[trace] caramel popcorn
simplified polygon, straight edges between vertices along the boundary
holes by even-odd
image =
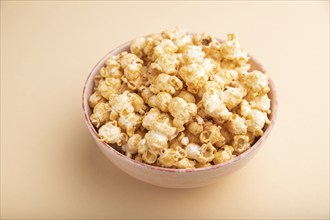
[[[214,158],[215,157],[213,161],[216,164],[222,163],[226,162],[235,157],[235,155],[233,155],[234,149],[232,146],[226,145],[220,149],[219,150],[219,151],[214,154]]]
[[[101,102],[100,102],[96,104],[93,110],[93,112],[90,116],[90,119],[93,125],[97,128],[98,128],[102,125],[108,121],[110,114],[110,107],[109,103]]]
[[[112,121],[108,122],[99,129],[99,134],[100,140],[105,142],[109,144],[113,144],[122,145],[126,135],[122,133],[120,128],[117,125],[116,121]]]
[[[184,130],[184,124],[185,124],[189,121],[191,117],[196,115],[197,113],[197,106],[193,103],[188,103],[183,99],[179,97],[174,97],[176,98],[171,99],[168,105],[168,109],[172,116],[174,117],[173,122],[174,126],[180,131]]]
[[[90,120],[97,130],[100,140],[108,144],[117,145],[128,157],[137,161],[161,167],[182,169],[207,167],[229,161],[250,148],[263,133],[266,125],[270,124],[269,118],[271,101],[267,95],[270,90],[267,75],[257,70],[250,71],[249,57],[246,51],[242,49],[235,34],[227,34],[227,41],[221,43],[211,35],[205,33],[189,35],[184,29],[177,28],[173,30],[163,31],[161,35],[153,34],[146,37],[138,37],[131,42],[130,51],[110,56],[100,70],[99,75],[95,76],[93,92],[89,99],[89,104],[92,109]]]
[[[98,103],[105,102],[106,102],[106,98],[105,100],[98,91],[95,91],[89,98],[89,105],[91,108],[95,108],[95,107]]]
[[[150,87],[151,93],[152,91],[155,95],[156,94],[162,91],[166,92],[170,94],[175,94],[176,92],[177,91],[182,89],[183,85],[182,81],[177,77],[175,76],[171,76],[163,73],[158,75],[154,82]]]

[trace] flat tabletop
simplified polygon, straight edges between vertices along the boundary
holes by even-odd
[[[215,1],[204,2],[192,1],[177,2],[127,1],[122,2],[110,1],[1,1],[1,219],[64,219],[155,218],[276,219],[329,219],[329,1],[291,1],[235,2]],[[173,28],[178,26],[192,32],[206,32],[223,39],[227,33],[236,33],[245,49],[264,65],[277,87],[279,102],[279,115],[275,126],[267,141],[252,161],[238,171],[224,178],[218,183],[206,187],[191,189],[170,189],[153,186],[134,179],[117,168],[101,153],[84,124],[81,103],[82,89],[87,76],[95,64],[113,48],[136,37]]]

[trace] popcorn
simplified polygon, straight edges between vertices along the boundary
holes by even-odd
[[[105,102],[105,100],[98,91],[95,91],[89,98],[89,105],[91,108],[95,108],[96,104],[98,104],[100,102]]]
[[[246,118],[247,116],[252,110],[251,106],[250,106],[248,101],[244,100],[241,101],[243,102],[241,102],[239,107],[239,111],[241,115],[242,116]]]
[[[118,93],[121,86],[121,80],[117,78],[112,77],[110,78],[105,78],[104,80],[100,80],[98,85],[97,90],[105,99],[109,100],[109,98],[112,94],[116,94]]]
[[[160,155],[158,159],[159,164],[163,167],[169,167],[176,166],[179,161],[186,157],[187,154],[186,154],[185,150],[178,146],[178,147],[168,149],[164,149]],[[185,161],[189,163],[186,166],[191,166],[188,161]],[[184,162],[180,164],[183,165],[184,167]]]
[[[246,90],[243,88],[238,88],[228,87],[223,93],[223,101],[227,108],[228,109],[230,110],[237,106],[239,104],[240,104],[243,99],[243,98],[246,94]]]
[[[220,147],[224,144],[227,143],[227,144],[232,142],[232,141],[234,134],[233,134],[229,131],[228,126],[225,125],[227,124],[223,124],[220,131],[222,136],[226,139],[225,140],[224,142],[226,143],[216,143],[217,148],[218,147]]]
[[[180,62],[175,54],[162,54],[157,57],[156,62],[151,65],[153,65],[152,68],[157,70],[158,72],[162,72],[166,74],[172,75],[177,73],[177,69],[179,66]]]
[[[138,63],[132,63],[134,64],[129,64],[124,70],[124,74],[126,79],[128,80],[126,81],[133,81],[137,79],[139,77],[140,77],[142,69],[142,64]]]
[[[200,145],[194,143],[190,143],[190,145],[189,143],[185,150],[187,154],[187,158],[197,160],[198,157],[200,157]]]
[[[177,131],[177,130],[172,124],[172,122],[168,114],[162,113],[156,108],[153,108],[143,117],[142,126],[145,128],[149,130],[154,130],[159,132],[165,135],[169,138],[171,138]]]
[[[125,69],[131,65],[140,66],[142,66],[143,62],[141,59],[134,54],[125,52],[123,52],[118,59],[123,70],[124,69]]]
[[[169,93],[165,92],[161,92],[156,95],[156,104],[157,108],[158,108],[163,112],[168,112],[168,106],[172,97]]]
[[[196,160],[197,161],[204,164],[211,162],[214,158],[214,154],[216,151],[216,149],[211,145],[213,144],[204,144],[201,146],[197,144],[188,144],[188,146],[186,148],[187,158]]]
[[[184,90],[180,92],[177,97],[179,97],[183,99],[188,103],[196,103],[196,100],[193,94],[192,94],[187,91]]]
[[[235,69],[236,67],[240,67],[249,68],[249,66],[247,63],[249,59],[247,52],[241,48],[237,38],[235,34],[228,34],[227,37],[228,40],[221,45],[220,50],[221,56],[223,60],[222,61],[222,66],[229,68]]]
[[[137,37],[139,38],[135,38],[132,42],[130,46],[130,51],[138,57],[141,58],[143,55],[144,54],[143,51],[146,45],[146,39],[142,37]]]
[[[204,56],[205,58],[205,54],[202,50],[202,46],[198,46],[190,45],[185,47],[184,46],[183,54],[183,58],[186,63],[199,63],[203,62]]]
[[[244,75],[243,79],[243,83],[249,88],[250,92],[254,92],[256,94],[262,94],[260,95],[267,94],[270,90],[270,89],[268,85],[269,83],[266,75],[262,73],[259,71],[253,71],[251,72],[246,72]]]
[[[142,157],[142,155],[138,154],[136,154],[134,158],[134,160],[142,163],[143,162]]]
[[[174,126],[180,131],[184,130],[184,129],[183,125],[189,121],[191,117],[195,116],[197,113],[197,107],[196,105],[192,103],[188,103],[183,99],[179,97],[174,97],[176,98],[171,99],[168,106],[168,109],[172,116],[174,117],[173,122]]]
[[[228,120],[232,113],[228,110],[223,102],[223,99],[222,94],[221,92],[219,97],[219,95],[216,91],[210,90],[205,93],[204,92],[203,98],[202,100],[205,111],[206,114],[214,118]]]
[[[189,139],[189,143],[191,143],[202,144],[200,140],[199,135],[195,135],[192,133],[187,129],[188,130],[184,130],[183,132],[185,136]]]
[[[180,146],[178,147],[183,147],[185,146],[181,143],[183,138],[187,138],[189,143],[189,138],[184,136],[186,134],[182,133],[182,134],[179,133],[174,139],[170,140],[169,144],[169,148],[174,148]]]
[[[134,108],[132,104],[132,102],[130,98],[129,93],[130,92],[126,91],[124,93],[119,95],[115,94],[112,95],[109,99],[109,101],[111,108],[112,111],[117,113],[119,114],[123,112],[124,110],[127,112],[134,112]]]
[[[125,110],[123,111],[122,111],[118,119],[118,124],[121,128],[125,130],[128,136],[130,136],[134,135],[135,131],[139,126],[141,124],[142,120],[141,116],[137,114],[129,112]]]
[[[177,90],[181,90],[183,86],[183,84],[181,80],[175,76],[170,76],[166,74],[159,74],[155,80],[154,84],[151,85],[150,88],[151,91],[156,94],[162,91],[166,92],[170,94],[175,94]]]
[[[106,124],[99,128],[99,134],[100,140],[105,142],[109,144],[113,144],[122,145],[122,144],[124,140],[122,139],[126,136],[122,133],[121,134],[121,130],[117,125],[116,121],[109,121],[111,122],[107,122]]]
[[[148,63],[147,70],[147,74],[146,79],[147,77],[147,84],[146,82],[145,86],[148,86],[155,83],[156,78],[162,73],[162,69],[161,68],[157,63],[153,62],[152,61],[149,65]]]
[[[97,91],[98,90],[99,82],[102,80],[104,80],[104,76],[103,78],[100,74],[95,76],[94,77],[94,83],[93,92]]]
[[[267,114],[263,112],[257,110],[253,110],[247,115],[246,120],[247,130],[252,133],[256,136],[260,136],[263,134],[263,130],[262,130],[265,124],[270,124],[270,122],[267,117]]]
[[[233,152],[234,152],[234,148],[232,146],[226,145],[223,148],[214,154],[214,158],[213,160],[214,164],[218,164],[227,162],[228,161],[234,157]]]
[[[164,134],[154,130],[150,130],[145,136],[146,144],[147,142],[148,149],[150,149],[154,152],[160,153],[161,150],[167,148],[168,146],[168,138]]]
[[[138,146],[138,155],[139,155],[141,156],[141,160],[143,160],[142,155],[148,151],[148,147],[146,143],[146,139],[144,138],[140,140],[140,143],[139,141],[137,148]],[[157,155],[156,156],[157,158]]]
[[[223,139],[223,138],[220,132],[220,128],[217,126],[212,124],[211,126],[204,126],[204,130],[200,133],[200,141],[203,143],[209,143],[214,144],[219,141]]]
[[[194,94],[196,94],[200,88],[204,87],[203,86],[207,81],[209,77],[206,72],[202,65],[196,63],[192,63],[181,67],[179,71],[179,74],[186,84],[188,88],[186,89],[190,92]]]
[[[218,63],[214,60],[210,58],[204,58],[204,61],[203,59],[202,65],[207,74],[209,74],[211,76],[219,72],[220,71],[220,67],[219,63]]]
[[[214,158],[214,153],[215,155],[216,150],[211,143],[207,143],[209,144],[203,144],[200,149],[201,156],[197,159],[198,162],[203,163],[207,163],[211,162]]]
[[[154,152],[148,151],[147,151],[143,153],[142,156],[142,160],[147,163],[150,164],[152,164],[156,162],[158,156]]]
[[[183,137],[180,142],[181,144],[185,146],[189,144],[189,138],[187,137]]]
[[[258,70],[250,71],[249,58],[247,52],[241,48],[236,35],[232,34],[227,35],[228,40],[220,44],[214,37],[208,34],[195,34],[190,36],[182,29],[176,29],[162,32],[161,35],[153,34],[146,37],[139,37],[133,40],[130,46],[130,52],[122,52],[117,55],[111,55],[94,78],[94,85],[93,92],[88,101],[92,111],[90,118],[91,122],[97,130],[100,140],[108,144],[115,144],[131,159],[152,165],[176,169],[202,168],[227,162],[250,148],[263,133],[266,126],[270,124],[268,117],[271,102],[268,96],[270,90],[267,76]]]
[[[221,45],[213,36],[206,34],[201,34],[203,35],[197,34],[195,34],[195,38],[193,35],[193,41],[197,42],[195,43],[197,44],[201,44],[203,47],[203,51],[205,52],[206,56],[210,57],[214,60],[219,62],[222,58],[221,53]]]
[[[157,57],[162,57],[160,56],[175,54],[173,53],[177,52],[178,48],[174,43],[174,42],[168,39],[163,39],[154,49],[154,55]]]
[[[175,167],[176,167],[180,169],[182,169],[195,168],[196,162],[194,160],[190,160],[187,158],[183,158],[175,163]]]
[[[147,104],[151,107],[156,107],[156,96],[152,99],[154,99],[153,101],[149,103],[149,99],[150,100],[153,95],[154,97],[154,93],[152,93],[149,87],[145,87],[144,89],[143,87],[140,93],[141,96],[146,104]]]
[[[233,147],[236,152],[241,153],[245,151],[250,147],[249,138],[247,135],[235,135],[233,139],[232,144]]]
[[[200,34],[201,33],[196,33],[192,35],[192,41],[194,45],[209,45],[210,43],[214,38],[214,37],[208,34],[204,33]]]
[[[138,147],[140,140],[141,142],[142,136],[138,134],[135,134],[130,137],[129,138],[127,142],[123,147],[125,152],[130,154],[134,154],[138,153]]]
[[[201,125],[196,122],[193,122],[189,124],[188,128],[189,132],[190,132],[195,135],[196,135],[200,134],[203,130],[203,125]]]
[[[135,93],[129,93],[128,96],[131,102],[135,112],[142,114],[144,114],[147,108],[147,107],[144,103],[144,99],[143,101],[142,97]]]
[[[146,39],[146,43],[144,48],[143,50],[144,54],[148,56],[150,60],[151,59],[153,58],[151,57],[154,51],[154,49],[159,43],[160,45],[161,39],[159,39],[154,36],[148,36]]]
[[[226,69],[221,69],[220,71],[216,73],[216,77],[217,75],[222,81],[225,87],[226,86],[228,85],[231,84],[231,82],[238,80],[238,72],[236,70],[228,69],[230,70]]]
[[[211,81],[207,81],[199,91],[197,95],[200,97],[203,97],[204,94],[209,91],[211,92],[212,91],[217,93],[221,98],[222,100],[223,92],[224,91],[222,91],[224,87],[217,81],[213,81],[209,80]]]
[[[137,89],[144,84],[147,79],[146,78],[146,73],[147,69],[143,64],[144,62],[137,56],[135,54],[123,52],[118,59],[124,72],[124,74],[121,78],[124,83],[126,83],[128,88],[132,90],[136,90]]]
[[[263,134],[263,130],[262,130],[265,124],[270,124],[270,122],[269,120],[266,112],[261,111],[254,109],[252,109],[248,102],[245,100],[244,99],[240,105],[239,111],[241,115],[245,117],[246,120],[245,123],[247,127],[247,131],[252,133],[255,136],[260,136]]]
[[[265,95],[258,96],[251,100],[249,103],[251,107],[252,108],[260,111],[265,112],[268,114],[270,113],[270,100],[266,93]]]
[[[212,164],[210,163],[203,163],[197,162],[195,166],[197,168],[206,168],[212,166]]]
[[[228,130],[233,134],[246,134],[247,132],[247,127],[245,123],[245,119],[234,113],[228,121]]]
[[[152,108],[151,110],[144,115],[142,124],[144,128],[147,128],[145,129],[151,130],[155,123],[157,122],[161,115],[162,114],[159,109],[155,108]]]
[[[119,64],[116,56],[110,56],[105,62],[105,67],[102,67],[100,71],[100,75],[105,78],[121,78],[121,77],[123,74],[120,68],[120,64]]]
[[[191,44],[191,36],[187,35],[185,30],[183,29],[177,28],[171,31],[164,31],[163,30],[162,35],[164,38],[172,40],[177,47],[180,48],[185,46]]]
[[[110,112],[110,107],[108,103],[101,102],[97,104],[96,104],[93,110],[93,112],[90,117],[90,119],[93,125],[98,128],[109,120]]]

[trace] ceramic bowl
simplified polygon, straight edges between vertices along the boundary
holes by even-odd
[[[98,138],[96,130],[90,122],[89,117],[92,111],[88,104],[88,99],[92,93],[94,76],[98,74],[100,69],[104,64],[110,55],[116,55],[123,51],[129,51],[130,41],[118,47],[111,51],[99,61],[89,74],[83,89],[82,103],[84,118],[89,131],[97,145],[109,160],[119,168],[128,174],[138,179],[147,183],[163,187],[174,188],[190,188],[203,186],[214,183],[221,180],[224,176],[237,170],[242,167],[253,158],[262,145],[264,144],[274,125],[277,115],[277,108],[278,106],[275,86],[272,80],[269,79],[271,92],[268,94],[271,100],[271,113],[269,117],[272,123],[264,129],[264,133],[256,143],[249,149],[233,159],[225,163],[212,166],[206,168],[186,169],[176,169],[156,167],[130,159],[113,148],[109,145],[100,141]],[[261,64],[257,62],[252,56],[249,61],[252,70],[259,70],[266,73],[266,71]]]

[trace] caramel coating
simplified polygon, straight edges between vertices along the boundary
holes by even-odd
[[[263,133],[265,126],[270,124],[269,118],[271,101],[267,95],[270,90],[267,75],[259,71],[250,71],[249,57],[246,51],[241,47],[236,34],[227,34],[227,41],[221,43],[214,37],[206,33],[190,35],[183,29],[177,28],[173,30],[163,31],[161,35],[151,34],[146,37],[139,37],[133,40],[130,46],[130,52],[123,52],[117,55],[111,55],[100,70],[99,75],[95,76],[93,92],[89,98],[89,105],[93,111],[90,117],[91,122],[97,130],[100,140],[108,144],[116,144],[129,158],[152,165],[176,169],[201,168],[227,162],[250,148]]]

